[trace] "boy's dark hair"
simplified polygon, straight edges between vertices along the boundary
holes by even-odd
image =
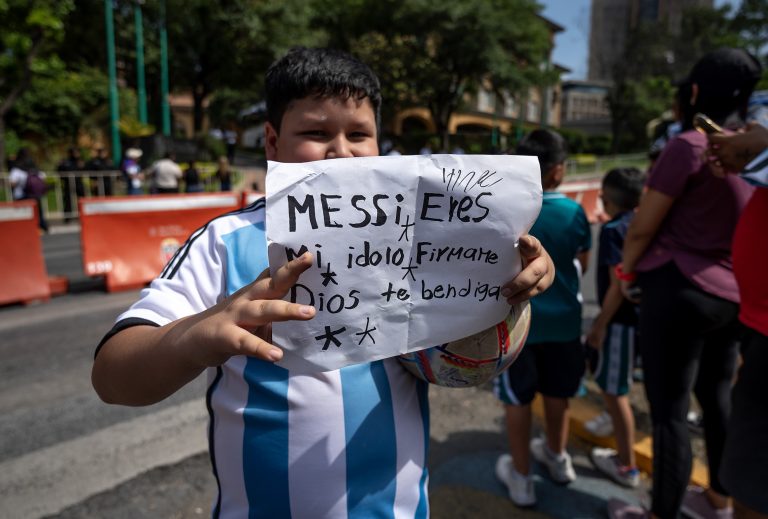
[[[540,163],[542,179],[543,178],[558,164],[564,163],[567,157],[567,144],[564,138],[559,134],[553,131],[545,129],[536,129],[524,137],[517,145],[515,151],[519,155],[532,155],[538,157]]]
[[[634,167],[622,167],[612,169],[605,175],[602,181],[602,188],[604,197],[623,210],[626,211],[634,209],[639,203],[645,180],[645,173]]]
[[[365,64],[346,52],[328,48],[312,48],[296,47],[272,64],[267,71],[265,88],[266,92],[267,118],[276,131],[280,132],[280,126],[283,115],[291,102],[311,96],[322,98],[336,97],[343,99],[354,98],[358,100],[369,99],[372,105],[378,127],[381,101],[380,83],[373,71]]]

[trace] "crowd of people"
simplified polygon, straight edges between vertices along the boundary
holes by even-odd
[[[597,293],[601,308],[586,336],[585,345],[591,373],[604,394],[608,419],[588,424],[593,431],[603,428],[614,433],[617,449],[594,448],[590,456],[595,467],[617,483],[633,488],[640,481],[633,451],[635,428],[633,411],[628,397],[637,347],[652,424],[653,462],[650,510],[613,499],[607,504],[610,518],[677,518],[681,512],[691,518],[718,518],[741,517],[768,517],[768,485],[762,474],[766,459],[764,445],[768,437],[768,407],[765,403],[766,332],[768,328],[768,284],[765,273],[767,251],[757,226],[766,219],[766,128],[756,124],[739,134],[747,119],[748,100],[762,72],[758,61],[744,50],[723,48],[703,56],[679,85],[676,100],[679,129],[661,148],[655,142],[652,165],[647,174],[632,168],[610,170],[603,179],[601,197],[608,221],[601,226],[597,264]],[[532,301],[532,329],[523,355],[494,385],[506,408],[510,453],[498,458],[496,476],[507,486],[511,500],[522,507],[536,503],[529,459],[531,455],[546,468],[554,481],[565,484],[576,478],[564,443],[567,436],[567,398],[576,395],[581,370],[579,280],[573,266],[585,266],[584,257],[589,248],[583,211],[556,192],[558,164],[564,160],[560,141],[554,133],[538,129],[527,136],[514,152],[539,156],[545,204],[532,230],[552,256],[558,273],[552,288]],[[693,459],[688,419],[693,394],[701,407],[709,478],[708,489],[689,485]],[[531,414],[527,407],[535,390],[543,394],[545,437],[528,441]],[[706,129],[693,127],[700,112],[725,129],[709,136]],[[740,358],[743,364],[734,390]]]
[[[127,195],[180,193],[198,193],[205,190],[203,175],[195,161],[190,161],[184,169],[176,162],[174,154],[170,151],[146,167],[142,166],[143,151],[138,146],[130,146],[125,152],[119,167],[115,166],[106,149],[99,147],[92,150],[88,160],[84,160],[79,149],[75,147],[69,148],[65,157],[56,167],[61,196],[61,210],[65,223],[77,219],[77,199],[87,196],[112,196],[119,193],[115,184],[116,177],[108,173],[119,171]],[[39,169],[28,148],[22,148],[8,161],[9,179],[12,200],[36,200],[39,226],[43,232],[47,232],[49,227],[45,209],[45,199],[52,186],[46,179],[46,174]],[[235,172],[226,156],[220,156],[213,177],[220,191],[231,191]]]
[[[502,289],[509,303],[531,298],[533,320],[527,343],[517,361],[494,381],[495,394],[504,404],[510,452],[499,457],[494,470],[517,506],[536,505],[532,461],[542,464],[555,482],[567,484],[577,477],[567,450],[569,400],[578,391],[587,368],[602,391],[617,449],[594,448],[590,456],[597,469],[622,486],[636,487],[640,479],[634,455],[635,420],[628,396],[636,361],[640,363],[652,422],[653,466],[650,510],[612,499],[608,504],[609,517],[699,518],[768,517],[767,489],[763,474],[768,436],[764,367],[768,367],[768,279],[765,268],[768,247],[759,230],[768,215],[768,130],[757,125],[744,133],[706,135],[693,128],[694,115],[703,112],[733,133],[745,125],[747,101],[762,71],[757,61],[744,50],[725,48],[705,55],[678,86],[677,102],[680,132],[655,153],[649,172],[617,167],[603,176],[601,196],[607,219],[600,229],[596,266],[600,312],[583,337],[580,280],[592,249],[590,226],[582,208],[556,191],[564,175],[565,143],[556,132],[543,129],[530,132],[511,153],[538,156],[542,171],[543,207],[530,235],[519,239],[525,269]],[[211,457],[219,491],[214,516],[367,516],[390,512],[421,519],[428,516],[426,456],[428,433],[426,387],[388,359],[310,375],[295,374],[273,365],[283,352],[268,341],[271,321],[312,319],[316,309],[280,300],[314,259],[306,253],[270,275],[262,272],[267,260],[253,239],[254,228],[263,232],[264,206],[257,204],[205,227],[131,308],[123,314],[98,347],[93,370],[93,385],[104,401],[133,405],[156,403],[208,369]],[[381,98],[378,80],[367,66],[347,54],[331,50],[296,48],[275,62],[267,73],[266,149],[269,160],[294,162],[392,153],[377,146],[377,125]],[[707,489],[689,486],[693,455],[686,419],[693,393],[701,404],[710,484]],[[531,439],[531,402],[537,392],[543,394],[545,436]],[[743,364],[734,390],[741,345]],[[321,437],[325,447],[316,451],[311,443]]]
[[[129,195],[153,194],[188,193],[198,193],[205,190],[205,185],[203,173],[195,160],[190,160],[184,168],[176,161],[175,154],[171,151],[165,152],[161,158],[153,162],[148,167],[142,167],[143,151],[137,146],[131,146],[126,151],[120,167]],[[233,170],[227,157],[222,155],[218,158],[213,178],[218,184],[218,191],[232,191]]]
[[[650,171],[619,167],[605,173],[600,194],[607,220],[601,225],[595,263],[600,312],[583,335],[580,278],[589,265],[592,230],[582,207],[556,191],[564,176],[567,151],[563,138],[552,130],[533,130],[510,153],[538,156],[544,193],[541,212],[529,235],[519,239],[524,268],[501,292],[510,303],[530,298],[533,318],[526,345],[516,362],[494,381],[494,393],[504,406],[510,451],[498,458],[494,471],[516,505],[526,507],[537,504],[531,465],[540,463],[554,481],[567,485],[577,477],[567,450],[569,399],[576,395],[587,369],[602,391],[617,449],[593,448],[590,457],[596,468],[618,484],[636,488],[640,479],[634,453],[635,419],[628,395],[639,359],[652,423],[653,463],[650,510],[612,499],[607,507],[610,518],[676,518],[682,512],[692,518],[768,517],[768,486],[762,472],[768,464],[768,388],[763,374],[768,366],[768,246],[760,227],[768,218],[768,129],[759,125],[747,125],[747,102],[762,72],[757,59],[741,49],[723,48],[703,56],[677,87],[678,133],[656,147]],[[372,517],[393,509],[406,517],[428,518],[426,453],[429,433],[426,385],[407,374],[392,358],[311,375],[293,374],[273,364],[283,352],[269,342],[271,321],[311,319],[316,309],[280,300],[314,260],[308,253],[265,275],[264,205],[257,205],[218,219],[187,244],[98,345],[93,368],[93,385],[104,402],[146,406],[169,396],[207,369],[212,458],[219,493],[213,509],[216,517],[288,517],[344,514]],[[378,79],[367,66],[347,54],[327,49],[295,48],[267,70],[266,155],[271,160],[295,162],[380,154],[377,138],[381,94]],[[120,166],[129,194],[198,192],[203,189],[200,171],[193,161],[183,170],[169,153],[145,169],[140,148],[129,147]],[[693,393],[701,406],[710,487],[689,486],[693,457],[687,418]],[[14,199],[44,197],[44,175],[23,150],[10,173]],[[86,164],[74,148],[57,169],[63,173],[98,170],[112,165],[102,149]],[[531,439],[531,403],[536,393],[543,395],[545,435]],[[65,213],[74,201],[69,195],[85,196],[83,177],[67,175],[63,185]],[[222,190],[232,189],[231,160],[220,156],[216,176]],[[708,135],[693,126],[697,113],[704,113],[726,131]],[[312,438],[329,442],[319,453],[312,450]],[[296,458],[294,449],[307,449],[304,458]]]

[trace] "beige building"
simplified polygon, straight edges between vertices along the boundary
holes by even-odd
[[[173,121],[172,126],[175,135],[189,139],[195,138],[194,125],[194,103],[191,93],[173,93],[168,96]],[[207,133],[209,129],[209,119],[207,115],[207,110],[209,103],[209,98],[205,98],[203,102],[204,113],[201,133]]]

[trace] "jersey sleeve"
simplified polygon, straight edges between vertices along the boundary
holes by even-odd
[[[139,319],[149,321],[161,326],[181,318],[204,311],[214,305],[223,297],[224,291],[225,260],[226,249],[210,226],[205,226],[194,233],[176,253],[161,273],[150,285],[141,292],[140,299],[125,312],[118,317],[118,322],[127,319]]]

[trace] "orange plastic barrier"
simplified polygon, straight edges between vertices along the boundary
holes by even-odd
[[[601,185],[601,181],[586,181],[582,182],[576,182],[564,183],[557,189],[570,198],[580,203],[585,212],[590,223],[602,222],[605,216],[603,206],[599,196]]]
[[[0,203],[0,272],[0,304],[17,303],[28,303],[32,301],[49,299],[51,294],[40,238],[36,205],[34,201],[21,201],[10,203]]]
[[[232,193],[216,193],[212,194],[192,194],[87,198],[80,199],[81,240],[85,273],[90,276],[106,275],[106,287],[109,292],[144,286],[161,272],[164,266],[192,232],[217,216],[241,207],[239,195]]]

